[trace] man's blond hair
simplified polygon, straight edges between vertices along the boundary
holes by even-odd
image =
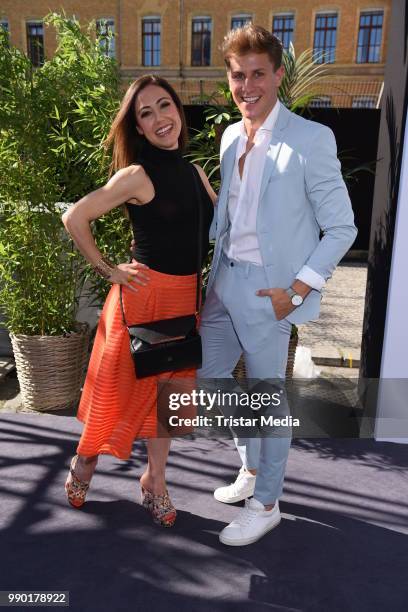
[[[267,53],[271,62],[276,70],[281,66],[282,62],[283,47],[281,41],[274,35],[263,27],[249,23],[242,27],[230,30],[225,37],[222,45],[222,49],[224,60],[228,70],[230,69],[230,59],[232,55],[242,56],[251,52],[256,53]]]

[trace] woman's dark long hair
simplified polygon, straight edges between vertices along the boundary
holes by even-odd
[[[156,85],[166,90],[174,102],[178,110],[180,117],[182,126],[178,141],[179,146],[182,151],[186,147],[188,140],[188,131],[184,111],[180,98],[167,80],[158,76],[152,75],[145,75],[140,77],[130,85],[122,101],[120,108],[113,122],[108,135],[103,145],[108,149],[112,148],[112,160],[109,172],[109,177],[118,170],[136,162],[137,158],[145,137],[139,134],[137,130],[137,125],[135,105],[136,99],[139,93],[145,88],[150,85]]]

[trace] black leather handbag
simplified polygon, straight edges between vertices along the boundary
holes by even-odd
[[[201,339],[197,329],[197,325],[200,303],[202,251],[202,209],[201,198],[196,171],[192,168],[198,207],[198,237],[196,302],[195,313],[188,315],[133,325],[128,325],[125,318],[122,295],[122,285],[120,285],[120,302],[123,321],[128,330],[130,339],[130,350],[134,365],[137,379],[168,372],[191,368],[200,368],[202,363],[202,352]]]

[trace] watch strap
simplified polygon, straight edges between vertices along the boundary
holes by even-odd
[[[297,295],[295,291],[294,291],[292,287],[290,287],[286,289],[285,290],[291,300],[294,295]]]

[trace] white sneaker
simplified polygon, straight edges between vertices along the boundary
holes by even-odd
[[[234,546],[248,545],[257,541],[265,534],[279,524],[281,520],[278,501],[270,511],[266,511],[264,505],[256,499],[252,498],[246,501],[245,508],[241,509],[237,518],[223,529],[219,535],[219,540],[224,544]]]
[[[229,504],[244,500],[253,495],[255,487],[256,475],[253,475],[242,466],[235,482],[230,485],[217,488],[214,492],[215,499],[221,502]]]

